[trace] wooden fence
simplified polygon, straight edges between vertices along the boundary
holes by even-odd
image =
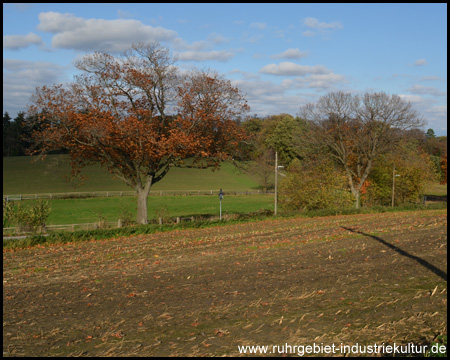
[[[52,225],[45,225],[45,232],[48,233],[54,231],[63,230],[67,231],[84,230],[90,230],[102,228],[106,228],[110,229],[115,228],[120,228],[124,226],[121,219],[117,221],[113,222],[100,222],[92,223],[74,224]],[[212,215],[207,217],[203,216],[199,217],[191,216],[190,217],[162,218],[161,217],[155,220],[149,220],[149,224],[163,225],[164,224],[178,224],[182,222],[189,222],[209,220],[210,221],[218,220],[220,216]],[[16,227],[3,227],[3,235],[5,240],[9,236],[16,235],[21,235],[16,233]],[[238,215],[236,214],[227,214],[222,218],[230,219]],[[25,233],[22,235],[29,235],[32,233]]]
[[[3,195],[3,201],[16,201],[36,199],[61,199],[78,198],[101,197],[112,197],[137,196],[135,191],[95,191],[93,192],[79,192],[57,193],[24,194],[13,194]],[[189,196],[212,195],[218,195],[219,190],[162,190],[160,191],[150,191],[150,196]],[[256,195],[273,193],[273,191],[264,192],[261,190],[240,190],[236,191],[225,191],[224,195]]]

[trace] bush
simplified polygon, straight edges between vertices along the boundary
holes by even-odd
[[[374,166],[368,180],[369,185],[366,192],[362,196],[362,203],[366,206],[381,205],[386,206],[391,205],[392,201],[393,171],[393,167],[395,163],[395,205],[412,204],[416,204],[421,202],[424,192],[426,183],[435,179],[435,173],[433,169],[433,164],[428,154],[421,151],[412,144],[405,144],[402,148],[402,156],[395,156],[391,154],[386,154],[380,157]]]
[[[51,211],[48,201],[39,200],[34,202],[31,206],[25,207],[21,202],[16,206],[11,202],[6,203],[4,207],[4,215],[3,226],[5,227],[6,224],[15,226],[18,233],[27,232],[37,233],[45,230],[45,223]]]
[[[353,199],[348,187],[348,181],[344,174],[335,167],[330,159],[323,158],[313,160],[309,159],[308,164],[302,164],[299,160],[295,159],[291,164],[288,170],[289,172],[287,176],[281,180],[279,190],[279,202],[281,207],[286,211],[324,209],[328,208],[335,209],[347,208],[353,204]]]

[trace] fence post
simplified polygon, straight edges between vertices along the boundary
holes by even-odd
[[[119,218],[118,221],[118,228],[122,228],[123,224],[122,223],[122,219]]]
[[[177,217],[176,219],[176,223],[179,224],[180,222],[180,217]]]
[[[159,217],[159,225],[162,225],[162,219],[163,218]]]

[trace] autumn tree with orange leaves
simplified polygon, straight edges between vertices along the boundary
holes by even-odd
[[[86,56],[75,64],[83,74],[75,77],[75,81],[67,86],[56,85],[37,88],[29,108],[30,120],[36,122],[38,130],[33,133],[34,146],[33,153],[46,154],[52,150],[69,149],[73,174],[78,173],[83,166],[94,163],[100,163],[111,173],[137,191],[138,202],[137,221],[140,225],[148,223],[147,212],[147,200],[152,185],[163,179],[172,166],[217,167],[221,161],[230,157],[238,144],[245,136],[238,123],[250,111],[245,99],[238,89],[227,80],[215,73],[196,71],[181,74],[168,50],[157,43],[133,45],[130,50],[119,57],[104,53],[96,53]]]
[[[315,103],[308,104],[300,109],[300,116],[309,121],[312,127],[311,140],[328,150],[331,155],[344,170],[352,193],[355,199],[355,207],[360,208],[360,194],[368,184],[366,182],[371,171],[375,160],[378,155],[391,149],[394,142],[396,130],[405,130],[420,126],[424,123],[419,115],[410,104],[397,95],[389,95],[383,92],[368,93],[357,95],[341,92],[334,92],[322,97]]]

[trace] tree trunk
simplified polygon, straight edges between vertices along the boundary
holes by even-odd
[[[138,200],[138,205],[136,222],[139,224],[148,224],[148,218],[147,201],[149,194],[151,186],[151,179],[149,179],[144,187],[138,187],[136,188]]]
[[[355,193],[354,191],[355,201],[355,208],[358,209],[360,208],[360,193],[359,189],[356,189]]]
[[[354,184],[350,170],[347,167],[346,169],[346,173],[349,185],[350,185],[350,189],[352,194],[355,198],[355,208],[358,209],[359,209],[360,205],[360,189]]]

